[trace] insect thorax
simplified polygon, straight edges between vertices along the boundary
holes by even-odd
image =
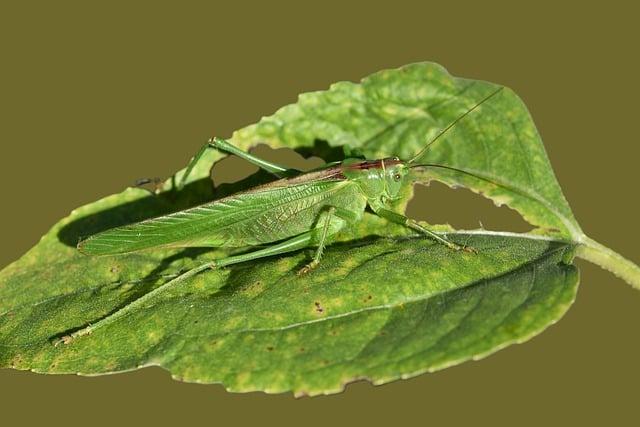
[[[371,204],[379,204],[397,198],[408,174],[409,169],[406,163],[396,158],[388,158],[377,160],[348,160],[344,162],[344,174],[346,178],[357,183],[364,194]]]

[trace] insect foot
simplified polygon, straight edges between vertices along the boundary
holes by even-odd
[[[462,251],[475,254],[479,252],[474,248],[474,247],[466,245],[459,245],[452,242],[448,240],[442,240],[443,243],[449,248],[456,251]]]
[[[71,342],[73,338],[69,335],[65,336],[53,341],[53,346],[56,347],[61,344],[65,344],[65,345]]]
[[[317,267],[320,263],[316,260],[315,260],[310,263],[306,265],[298,271],[297,276],[302,276],[307,274]]]
[[[55,348],[56,347],[61,344],[67,345],[69,344],[78,338],[86,335],[90,335],[93,331],[94,325],[90,325],[82,329],[80,329],[70,335],[66,335],[52,342]]]
[[[461,246],[453,243],[449,243],[447,246],[451,249],[455,250],[456,251],[463,251],[469,253],[477,254],[479,252],[473,247],[465,245]]]

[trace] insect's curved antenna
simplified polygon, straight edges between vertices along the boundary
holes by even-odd
[[[446,165],[441,164],[429,163],[424,164],[418,164],[409,166],[411,169],[422,168],[438,168],[453,171],[465,175],[470,176],[485,182],[489,183],[498,187],[504,188],[523,196],[528,196],[521,190],[499,181],[490,177],[480,175],[464,169]]]
[[[412,163],[422,156],[429,148],[433,144],[442,136],[454,126],[463,119],[469,114],[481,105],[490,99],[501,91],[504,87],[501,86],[496,90],[481,100],[468,110],[454,120],[444,128],[429,142],[412,158],[407,162],[410,164]]]
[[[413,169],[422,168],[426,169],[431,168],[437,168],[449,170],[473,177],[497,185],[502,185],[490,179],[491,178],[484,177],[464,169],[446,165],[433,163],[426,163],[424,164],[419,164],[411,165],[410,168]]]

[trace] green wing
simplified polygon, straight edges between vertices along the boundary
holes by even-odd
[[[305,180],[295,179],[286,179],[179,212],[108,230],[90,237],[79,244],[78,248],[81,252],[92,255],[122,254],[157,247],[203,247],[224,246],[235,247],[264,244],[284,239],[311,230],[322,207],[329,204],[361,205],[364,210],[364,201],[355,201],[358,190],[353,182],[336,179]]]

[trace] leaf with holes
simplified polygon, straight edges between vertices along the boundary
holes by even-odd
[[[232,141],[243,147],[260,140],[272,146],[307,147],[324,140],[331,146],[344,146],[361,151],[368,159],[395,156],[408,159],[447,126],[500,86],[490,83],[453,77],[441,66],[431,63],[416,63],[398,69],[382,71],[366,78],[359,84],[347,82],[336,83],[327,91],[302,94],[297,103],[283,107],[273,115],[234,133]],[[534,232],[578,244],[578,255],[614,273],[636,288],[640,288],[640,267],[587,236],[576,221],[556,179],[535,126],[525,106],[514,92],[506,89],[459,122],[438,141],[422,159],[424,163],[444,165],[453,169],[428,167],[415,178],[417,182],[428,183],[432,178],[451,186],[463,186],[491,199],[498,205],[505,204],[519,212],[526,221],[539,228]]]
[[[408,237],[406,231],[366,212],[363,221],[328,247],[320,267],[306,278],[294,274],[309,259],[306,251],[240,264],[220,270],[204,272],[150,298],[139,309],[67,345],[52,346],[57,338],[105,317],[163,285],[187,269],[230,253],[226,248],[155,249],[119,256],[91,257],[80,255],[75,248],[79,237],[184,208],[215,197],[209,178],[210,165],[223,156],[211,150],[197,166],[183,191],[170,190],[185,171],[179,172],[156,197],[132,188],[78,209],[55,225],[32,250],[0,272],[0,365],[46,373],[100,374],[159,364],[184,381],[221,383],[231,390],[320,394],[340,391],[348,381],[364,378],[379,384],[479,358],[510,344],[526,340],[559,319],[574,300],[579,275],[571,263],[575,254],[597,262],[638,286],[638,267],[584,235],[572,214],[551,169],[539,137],[524,105],[512,91],[505,90],[458,123],[438,141],[420,162],[450,167],[424,166],[415,176],[420,183],[436,179],[451,185],[462,185],[519,211],[537,230],[532,234],[479,231],[449,233],[453,241],[474,246],[479,253],[453,252],[428,240]],[[397,155],[407,160],[431,137],[497,87],[493,84],[454,78],[436,64],[422,63],[375,74],[358,83],[337,83],[326,91],[301,95],[299,101],[235,133],[230,141],[243,150],[261,142],[330,160],[340,160],[343,149],[360,151],[369,158]],[[402,210],[411,195],[409,190],[395,207]],[[245,188],[251,180],[235,185],[234,190]]]

